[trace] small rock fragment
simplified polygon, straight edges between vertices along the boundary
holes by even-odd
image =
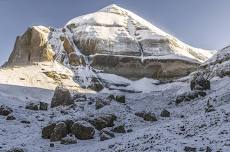
[[[170,117],[170,112],[165,109],[163,109],[160,115],[162,117]]]

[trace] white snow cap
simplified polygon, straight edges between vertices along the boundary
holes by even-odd
[[[74,30],[73,28],[74,33],[81,33],[85,31],[88,32],[87,38],[91,40],[97,37],[97,38],[106,40],[110,39],[111,42],[115,42],[121,38],[121,37],[130,39],[135,40],[140,42],[149,40],[156,41],[164,41],[169,42],[168,46],[170,47],[170,50],[163,49],[158,47],[159,46],[153,47],[151,45],[144,50],[144,51],[151,54],[156,57],[167,55],[175,56],[173,58],[179,57],[177,58],[191,59],[196,61],[203,62],[209,59],[213,54],[211,51],[192,47],[182,42],[173,36],[163,31],[149,22],[145,20],[139,16],[135,14],[130,11],[113,4],[110,5],[105,7],[101,9],[94,13],[87,14],[73,19],[68,22],[65,26],[72,24],[76,25]]]

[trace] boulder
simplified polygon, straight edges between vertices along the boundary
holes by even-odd
[[[56,107],[62,105],[62,106],[66,106],[70,105],[74,103],[73,101],[69,90],[61,86],[57,86],[55,90],[54,95],[51,102],[51,107]]]
[[[111,94],[112,95],[110,95],[106,98],[110,100],[115,100],[115,96]]]
[[[66,137],[68,132],[67,131],[67,127],[65,123],[64,122],[60,122],[56,124],[50,136],[50,140],[51,142],[55,141],[59,141],[64,137]]]
[[[48,110],[48,103],[43,102],[39,102],[39,110]]]
[[[30,102],[29,104],[28,102],[25,108],[31,110],[39,110],[39,104]]]
[[[170,112],[168,110],[164,109],[161,111],[161,112],[160,116],[163,117],[170,117]]]
[[[75,122],[72,126],[72,130],[71,128],[73,134],[79,139],[84,140],[92,139],[94,137],[95,131],[93,127],[88,122],[84,121],[79,121]]]
[[[77,141],[76,137],[72,136],[69,136],[62,138],[60,144],[68,145],[72,144],[76,144],[77,142]]]
[[[74,52],[73,52],[69,54],[69,64],[74,66],[78,66],[83,63],[82,58],[79,57],[81,56],[79,56]]]
[[[102,141],[114,138],[115,137],[114,133],[109,130],[108,128],[105,128],[101,130],[100,133],[100,141]]]
[[[13,111],[10,107],[3,105],[1,105],[0,108],[0,115],[6,116],[12,113]]]
[[[115,100],[118,102],[123,103],[125,103],[126,99],[124,95],[120,96],[118,96],[120,95],[116,96]]]
[[[204,93],[200,93],[200,91],[187,91],[189,92],[185,92],[181,94],[176,97],[175,103],[178,104],[184,101],[190,101],[195,99],[199,97],[199,95],[204,95]]]
[[[99,99],[96,99],[95,107],[96,109],[97,110],[104,107],[104,106],[109,105],[109,103],[105,101],[102,101],[104,100],[97,98]]]
[[[154,113],[146,112],[136,112],[135,115],[142,118],[146,121],[157,121],[157,119]]]
[[[7,120],[15,120],[16,118],[11,114],[7,116],[6,119]]]
[[[116,120],[116,116],[111,114],[107,114],[107,115],[100,116],[90,121],[95,127],[96,129],[101,130],[104,128],[109,127],[113,127],[114,125],[114,121]]]
[[[56,125],[56,123],[52,123],[46,126],[47,127],[42,128],[42,138],[46,139],[50,139],[52,133]]]
[[[99,78],[93,77],[91,79],[90,85],[86,87],[88,88],[98,92],[102,90],[104,88],[100,81],[97,79]]]
[[[185,146],[184,151],[187,152],[196,152],[197,150],[195,147]]]
[[[13,51],[11,54],[7,63],[7,65],[21,65],[30,64],[34,62],[48,61],[52,61],[53,60],[54,52],[52,49],[52,48],[48,41],[48,36],[50,32],[51,31],[47,28],[42,26],[34,26],[29,28],[28,28],[26,32],[21,36],[18,36],[15,43]]]
[[[191,90],[205,90],[210,89],[210,82],[207,78],[206,80],[202,75],[197,75],[199,76],[193,76],[193,77],[190,82],[190,86]]]

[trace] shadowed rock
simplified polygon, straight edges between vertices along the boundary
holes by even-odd
[[[52,99],[51,103],[51,107],[56,107],[61,105],[66,106],[70,105],[74,103],[73,101],[69,90],[61,86],[57,86],[59,87],[56,87],[53,98]]]

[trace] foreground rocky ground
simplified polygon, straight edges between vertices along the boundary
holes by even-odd
[[[211,88],[198,95],[194,95],[191,90],[189,81],[185,79],[180,81],[158,85],[154,85],[154,91],[147,93],[124,93],[117,91],[110,91],[110,93],[77,93],[70,91],[71,95],[65,90],[63,95],[61,101],[56,100],[52,90],[27,87],[11,86],[1,84],[0,90],[1,102],[0,115],[0,151],[12,150],[12,148],[18,148],[24,151],[71,151],[133,151],[228,151],[230,147],[230,116],[230,79],[228,76],[221,78],[215,78],[211,80]],[[50,130],[43,129],[53,123]],[[55,96],[59,96],[62,92],[59,91]],[[181,96],[185,98],[178,102]],[[54,102],[59,102],[59,104],[54,104]],[[23,97],[23,92],[26,92]],[[47,92],[43,94],[40,93]]]

